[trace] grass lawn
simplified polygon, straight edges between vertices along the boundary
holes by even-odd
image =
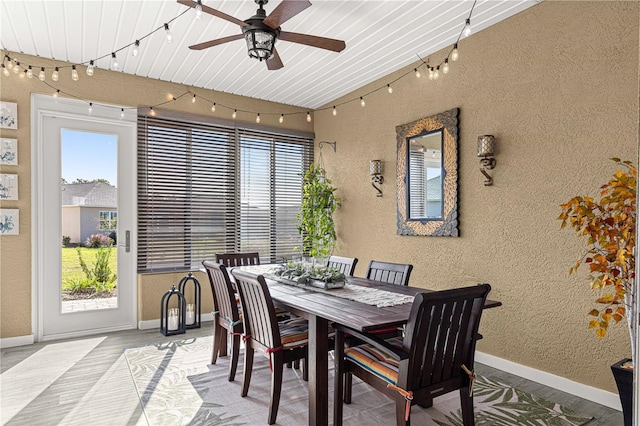
[[[85,278],[85,275],[81,268],[77,252],[75,247],[62,247],[62,282],[72,279]],[[93,265],[95,264],[95,256],[98,249],[96,248],[86,248],[82,247],[81,252],[84,260],[90,270],[93,269]],[[109,265],[114,274],[117,272],[117,251],[115,247],[111,251],[109,261]]]

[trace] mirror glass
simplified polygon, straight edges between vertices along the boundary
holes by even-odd
[[[442,162],[442,130],[410,138],[407,145],[409,158],[407,171],[408,181],[409,211],[408,213],[409,219],[430,219],[442,220],[443,214],[443,196],[442,177],[443,173]]]
[[[397,234],[402,235],[441,236],[458,236],[457,204],[458,196],[457,170],[458,166],[458,110],[457,108],[396,127],[397,141]]]

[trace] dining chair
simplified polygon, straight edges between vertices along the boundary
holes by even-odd
[[[409,280],[413,267],[411,264],[400,264],[371,260],[368,266],[365,278],[393,284],[403,285],[408,286]]]
[[[276,316],[274,304],[263,276],[251,274],[240,270],[232,270],[240,297],[242,307],[245,348],[244,358],[243,383],[241,393],[242,398],[247,396],[251,379],[254,355],[257,351],[269,359],[271,372],[271,395],[269,405],[268,424],[274,424],[276,420],[281,392],[282,385],[284,364],[307,358],[308,322],[302,318],[295,318],[279,322]]]
[[[260,265],[260,258],[258,252],[240,252],[234,253],[228,252],[230,253],[216,253],[216,262],[224,265],[227,267],[241,266],[256,265]]]
[[[231,341],[231,346],[230,367],[228,379],[230,382],[234,380],[238,362],[240,345],[240,335],[242,331],[241,316],[233,287],[229,275],[225,266],[215,262],[204,260],[202,263],[208,275],[211,287],[213,298],[213,314],[214,318],[213,325],[213,337],[212,364],[216,364],[218,355],[225,356],[227,352],[227,343],[229,336]]]
[[[343,403],[351,403],[351,382],[354,375],[395,401],[396,425],[409,425],[411,404],[417,404],[423,407],[432,407],[433,398],[459,389],[464,426],[474,425],[473,399],[472,395],[476,338],[485,300],[491,288],[487,283],[476,286],[418,294],[413,303],[404,338],[394,338],[383,340],[374,335],[359,332],[336,324],[335,349],[334,425],[341,425]],[[362,345],[344,349],[344,332],[356,336],[367,343]]]
[[[327,267],[336,269],[342,273],[346,276],[353,276],[358,259],[356,258],[350,258],[332,255],[328,258],[327,263]]]

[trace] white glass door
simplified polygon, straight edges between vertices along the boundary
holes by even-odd
[[[35,180],[37,187],[37,238],[39,321],[38,340],[46,340],[135,327],[135,235],[136,211],[135,207],[136,179],[135,118],[120,119],[120,109],[94,106],[90,114],[85,104],[70,100],[58,101],[39,99],[40,110],[37,116],[39,133],[36,156],[41,166]]]

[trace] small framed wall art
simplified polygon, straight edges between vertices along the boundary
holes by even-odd
[[[0,128],[11,129],[18,129],[17,104],[18,103],[6,102],[0,102]]]
[[[18,200],[18,174],[0,174],[0,200]]]
[[[0,142],[0,164],[5,165],[18,165],[18,140],[9,138],[2,138]]]
[[[19,235],[19,209],[0,209],[0,235]]]

